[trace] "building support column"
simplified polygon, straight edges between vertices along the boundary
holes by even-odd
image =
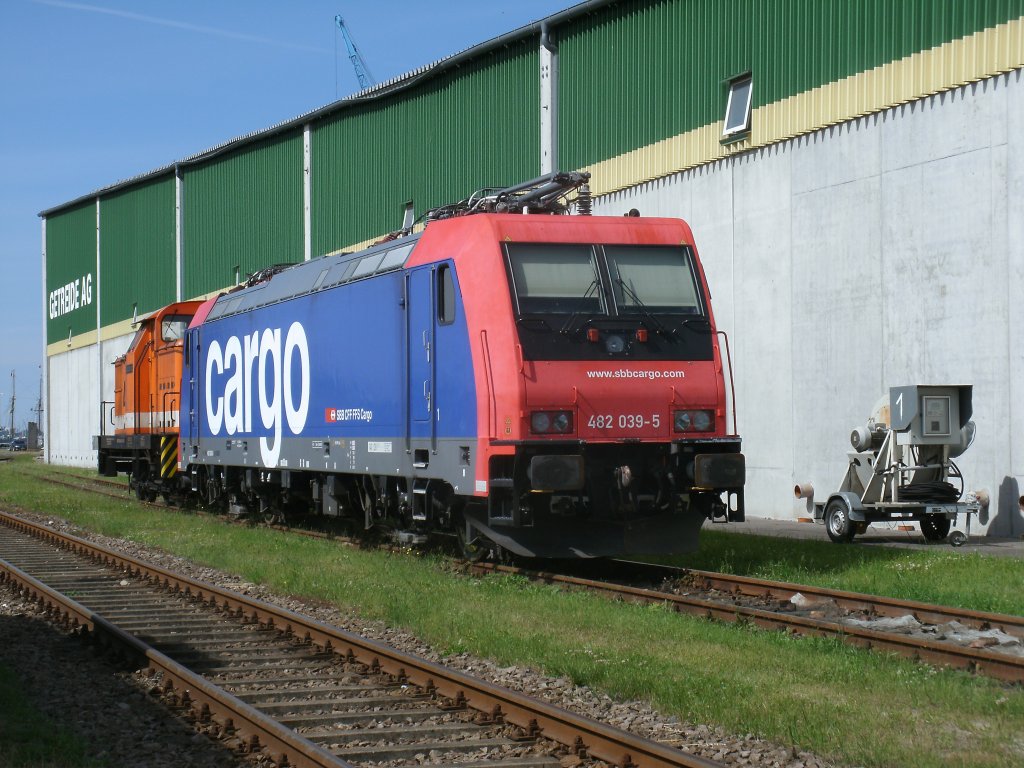
[[[183,173],[181,167],[175,164],[175,261],[176,288],[175,295],[175,301],[183,301],[184,281],[183,246],[182,240],[183,228],[183,198],[184,190]]]
[[[539,57],[540,62],[540,171],[542,175],[558,171],[558,63],[557,46],[553,41],[550,28],[545,22],[541,28]]]
[[[311,207],[312,183],[312,170],[311,125],[307,123],[303,128],[303,210],[304,244],[304,261],[310,261],[312,256]]]
[[[40,419],[39,429],[43,432],[44,446],[43,459],[45,463],[50,464],[51,436],[50,432],[49,381],[50,357],[48,353],[48,309],[49,305],[46,300],[47,274],[46,219],[44,215],[41,219],[42,284],[44,292],[43,311],[43,347],[42,351],[44,364],[42,368],[43,375],[42,404],[45,421]]]
[[[103,383],[102,379],[103,365],[103,346],[101,334],[101,320],[103,280],[101,268],[101,199],[97,196],[95,203],[96,219],[96,264],[95,268],[96,282],[94,293],[96,308],[96,324],[95,341],[96,347],[94,379],[96,383],[96,390],[102,403],[103,397]],[[93,459],[97,458],[94,452]],[[99,447],[95,446],[94,451]]]

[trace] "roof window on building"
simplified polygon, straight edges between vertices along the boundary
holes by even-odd
[[[729,94],[726,109],[724,124],[723,137],[732,137],[749,131],[751,120],[752,88],[752,77],[749,73],[729,81]]]

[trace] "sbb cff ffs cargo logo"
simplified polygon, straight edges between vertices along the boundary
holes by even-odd
[[[331,424],[335,423],[356,421],[361,422],[371,422],[373,419],[373,411],[362,408],[327,408],[325,411],[325,422]]]
[[[258,397],[260,422],[263,428],[272,432],[272,439],[261,435],[259,442],[262,461],[265,467],[277,467],[280,458],[283,424],[285,420],[291,434],[299,435],[305,427],[310,399],[310,369],[308,344],[305,330],[299,322],[293,322],[287,332],[282,349],[280,328],[268,329],[243,336],[230,336],[222,345],[214,339],[209,345],[205,367],[206,416],[211,434],[217,437],[223,430],[229,435],[252,434],[253,401]],[[293,364],[297,358],[299,371],[298,382],[293,381]]]

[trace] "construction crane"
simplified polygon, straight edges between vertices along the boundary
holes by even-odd
[[[340,30],[345,43],[349,58],[351,62],[361,89],[366,89],[376,84],[376,82],[369,70],[369,68],[354,42],[342,16],[337,14],[334,21]]]

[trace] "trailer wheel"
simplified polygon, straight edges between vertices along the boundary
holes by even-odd
[[[920,521],[921,530],[927,541],[942,541],[948,536],[951,526],[951,520],[947,517],[936,515],[930,515],[923,517]]]
[[[849,511],[844,501],[840,499],[833,499],[827,503],[824,515],[824,522],[828,536],[834,543],[845,543],[853,540],[855,533],[855,528],[849,516]]]

